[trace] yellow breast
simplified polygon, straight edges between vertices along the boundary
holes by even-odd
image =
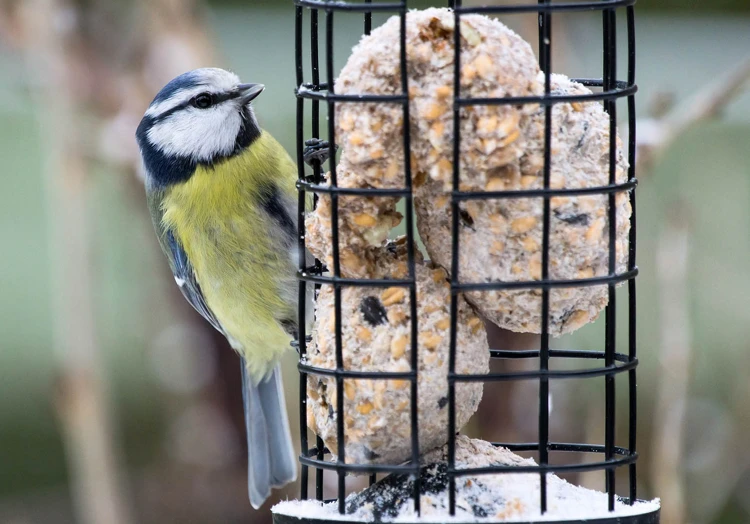
[[[211,167],[199,167],[188,181],[170,188],[163,202],[163,224],[172,230],[185,251],[193,267],[207,304],[220,323],[230,342],[246,359],[252,374],[260,377],[270,369],[281,352],[288,350],[290,337],[279,324],[279,319],[296,319],[295,292],[296,288],[295,263],[288,248],[281,244],[277,235],[269,234],[276,225],[260,205],[264,185],[275,184],[281,194],[293,199],[295,192],[296,167],[282,147],[268,133],[264,134],[242,153]]]

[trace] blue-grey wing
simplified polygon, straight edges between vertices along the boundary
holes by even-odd
[[[184,296],[193,307],[197,311],[220,332],[224,333],[219,322],[211,311],[206,302],[200,286],[197,280],[192,266],[183,248],[175,238],[172,231],[166,231],[166,243],[171,255],[172,261],[172,267],[175,280]]]

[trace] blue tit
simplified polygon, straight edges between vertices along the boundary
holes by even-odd
[[[243,84],[235,74],[221,69],[205,68],[186,73],[170,81],[153,99],[135,133],[144,165],[148,207],[160,242],[176,281],[186,299],[211,325],[222,333],[241,357],[244,404],[248,450],[248,487],[250,502],[257,510],[268,497],[272,487],[281,487],[296,479],[297,465],[288,422],[278,359],[298,332],[298,285],[295,274],[298,267],[296,165],[279,143],[260,127],[250,103],[265,89],[261,84]]]

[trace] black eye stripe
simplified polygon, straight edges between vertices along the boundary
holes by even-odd
[[[154,124],[160,122],[177,112],[188,107],[194,106],[194,101],[200,94],[171,108],[158,115],[151,118],[151,120]],[[240,92],[232,90],[232,91],[217,93],[206,93],[211,95],[213,101],[212,106],[238,97]]]
[[[231,92],[226,92],[215,94],[213,96],[214,104],[218,104],[230,99],[236,98],[239,94],[235,91],[229,91]]]
[[[173,114],[192,105],[192,100],[185,102],[181,103],[153,117],[152,120],[154,124],[160,122],[164,120]]]
[[[218,93],[202,93],[195,96],[194,100],[202,96],[206,95],[210,96],[211,100],[211,105],[219,104],[228,100],[236,98],[239,96],[239,91],[233,91]]]

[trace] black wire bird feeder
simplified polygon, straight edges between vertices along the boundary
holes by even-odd
[[[457,480],[470,475],[534,473],[539,475],[539,510],[548,511],[548,474],[601,470],[605,478],[609,512],[619,503],[632,504],[637,501],[636,452],[636,278],[635,149],[635,55],[634,0],[542,1],[509,5],[463,6],[461,0],[454,0],[435,7],[451,7],[455,22],[452,106],[454,127],[452,189],[449,208],[452,213],[452,264],[450,272],[450,355],[448,376],[447,479],[449,494],[448,514],[455,514]],[[410,298],[411,318],[417,319],[417,297],[415,271],[416,238],[413,204],[410,125],[403,125],[403,139],[405,186],[397,190],[337,188],[335,107],[340,104],[376,103],[401,105],[404,122],[409,122],[410,102],[406,62],[406,34],[407,0],[389,2],[294,0],[296,11],[297,155],[299,170],[300,331],[298,344],[300,356],[301,500],[323,500],[323,478],[326,471],[338,478],[337,509],[342,516],[346,511],[345,476],[350,473],[369,474],[371,484],[385,474],[408,476],[415,513],[420,512],[420,461],[417,392],[417,350],[410,353],[411,369],[404,372],[353,371],[344,366],[341,290],[352,286],[374,288],[401,286]],[[344,405],[344,380],[405,380],[410,382],[411,461],[404,464],[360,464],[347,461],[344,444],[331,454],[320,437],[310,443],[307,428],[307,381],[315,377],[334,377],[337,442],[345,442]],[[469,106],[539,104],[544,110],[544,186],[538,189],[468,192],[460,190],[460,113]],[[521,282],[466,282],[459,277],[459,206],[463,201],[532,197],[543,201],[541,249],[542,257],[541,279]],[[464,469],[456,467],[456,385],[465,382],[519,381],[538,380],[538,443],[494,443],[517,452],[536,452],[537,464]],[[461,17],[470,14],[501,15],[538,12],[539,28],[539,67],[544,73],[544,95],[497,98],[461,98]],[[539,349],[522,351],[491,349],[491,359],[528,359],[539,364],[531,371],[492,373],[480,376],[458,374],[455,368],[458,297],[469,290],[534,289],[541,295],[541,341]],[[339,196],[380,197],[385,195],[404,198],[409,277],[402,279],[359,279],[342,277],[339,242]],[[392,96],[338,94],[334,92],[333,44],[337,12],[363,13],[365,34],[371,34],[372,13],[390,13],[400,16],[401,93]],[[551,187],[550,178],[553,104],[602,101],[609,120],[609,184],[594,187],[568,189]],[[609,267],[607,275],[575,280],[549,279],[551,198],[602,194],[608,201]],[[556,13],[602,12],[603,78],[574,80],[596,90],[589,94],[561,95],[551,91],[552,18]],[[605,436],[601,445],[550,441],[549,381],[562,379],[603,377],[605,385]],[[608,289],[604,351],[555,350],[549,347],[550,290],[597,285]],[[310,339],[304,331],[305,307],[311,285],[333,287],[335,306],[336,369],[312,367],[305,357]],[[320,261],[311,266],[305,260],[306,193],[325,194],[331,201],[333,263],[326,274]],[[319,164],[309,176],[303,162],[305,115],[308,103],[313,137],[327,139],[330,147],[330,185],[323,185]],[[616,271],[615,196],[628,193],[632,210],[626,270]],[[616,111],[619,98],[627,98],[629,171],[626,182],[616,182]],[[616,446],[615,431],[616,377],[625,373],[628,402],[628,445]],[[626,282],[628,287],[627,320],[628,350],[617,351],[616,285]],[[616,27],[618,14],[627,20],[627,80],[616,79],[618,54]],[[644,514],[593,519],[586,522],[659,522],[658,509]],[[324,522],[314,517],[304,518],[275,514],[277,524],[296,522]],[[319,25],[324,26],[324,78],[320,78]],[[629,478],[627,495],[615,493],[617,472]],[[417,322],[411,322],[411,348],[417,348]],[[565,463],[550,463],[551,452],[564,452]],[[321,130],[321,103],[327,106],[327,129]],[[552,360],[571,362],[565,369],[549,369]],[[311,469],[315,477],[315,493],[308,493]],[[303,28],[309,22],[310,43],[303,41]],[[598,367],[579,366],[584,360],[601,362]],[[311,72],[305,72],[304,54],[309,53]],[[584,461],[584,454],[598,454],[597,461]]]

